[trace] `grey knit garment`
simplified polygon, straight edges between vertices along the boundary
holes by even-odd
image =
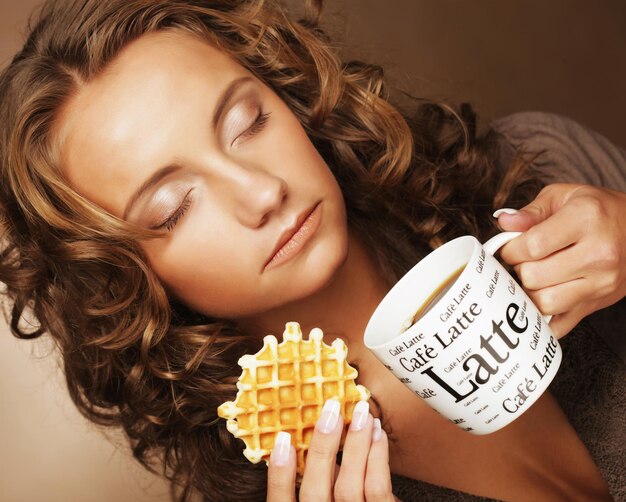
[[[621,301],[586,318],[571,332],[559,341],[563,351],[563,360],[556,376],[549,388],[593,458],[616,501],[626,501],[626,298]],[[505,168],[515,145],[529,152],[544,152],[536,161],[548,182],[583,183],[606,187],[626,192],[626,152],[596,133],[567,118],[540,112],[525,112],[512,115],[494,122],[492,126],[506,138],[502,145],[502,164]],[[394,493],[404,502],[425,501],[485,501],[494,500],[398,476],[393,476]]]

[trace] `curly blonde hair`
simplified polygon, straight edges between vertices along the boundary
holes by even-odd
[[[477,136],[476,117],[469,104],[458,107],[418,99],[411,113],[391,104],[381,67],[359,61],[341,62],[318,23],[322,0],[306,0],[304,18],[294,22],[278,3],[267,0],[54,0],[44,4],[24,46],[0,76],[0,204],[3,247],[0,256],[0,280],[5,283],[11,330],[19,338],[34,338],[49,332],[61,352],[70,396],[84,416],[100,424],[124,428],[136,458],[149,470],[162,473],[172,481],[172,496],[187,501],[195,490],[210,500],[265,500],[266,466],[250,464],[241,453],[242,447],[216,416],[217,405],[234,397],[240,355],[259,349],[259,334],[245,333],[233,321],[203,317],[168,297],[137,242],[154,235],[120,220],[79,195],[64,178],[53,131],[58,111],[81,84],[97,78],[125,45],[149,32],[180,29],[222,49],[274,90],[292,110],[338,180],[346,202],[349,224],[370,248],[390,286],[431,249],[456,236],[468,233],[484,238],[496,231],[490,213],[516,196],[520,204],[536,193],[540,186],[523,155],[517,155],[507,170],[498,169],[498,137],[493,131]],[[36,318],[37,328],[25,329],[24,316]]]

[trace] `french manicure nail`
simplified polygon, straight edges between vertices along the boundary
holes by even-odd
[[[289,433],[284,431],[280,431],[277,435],[275,441],[274,446],[271,453],[271,460],[275,465],[282,466],[287,465],[289,461],[291,446],[291,437]]]
[[[366,426],[369,415],[369,401],[359,401],[356,405],[353,411],[350,427],[351,430],[356,431],[360,430]]]
[[[506,214],[513,215],[518,213],[519,211],[515,209],[507,208],[497,209],[493,214],[493,218],[497,218],[502,214]]]
[[[382,430],[381,423],[380,419],[376,418],[374,418],[373,423],[373,428],[372,439],[373,441],[377,441],[381,439],[382,435]]]
[[[317,423],[317,428],[322,432],[327,434],[333,432],[336,428],[339,420],[340,410],[340,402],[334,399],[328,399],[324,405],[319,419]]]

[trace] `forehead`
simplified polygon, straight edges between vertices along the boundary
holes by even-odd
[[[79,86],[78,92],[70,98],[61,112],[57,124],[57,134],[63,172],[75,189],[97,204],[116,214],[129,196],[123,189],[108,193],[106,189],[95,191],[91,189],[108,181],[104,175],[114,175],[119,186],[133,188],[142,182],[145,173],[131,167],[151,165],[174,159],[167,159],[166,140],[181,134],[181,124],[194,130],[194,117],[200,117],[198,106],[207,107],[203,119],[214,107],[220,92],[232,79],[249,73],[224,53],[193,35],[171,31],[148,34],[129,44],[108,66],[103,73],[89,83]]]

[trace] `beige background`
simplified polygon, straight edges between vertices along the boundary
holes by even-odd
[[[474,102],[484,120],[520,110],[544,110],[568,115],[598,130],[617,143],[626,145],[626,26],[626,3],[622,0],[377,0],[340,0],[328,4],[325,19],[345,55],[383,64],[391,81],[416,95]],[[0,339],[0,501],[153,501],[168,500],[163,482],[143,472],[130,458],[122,439],[114,434],[113,442],[79,416],[70,403],[48,341],[27,342],[15,340],[2,325]],[[38,2],[31,0],[0,0],[0,65],[4,66],[19,46],[27,15]],[[287,0],[296,10],[299,2]]]

